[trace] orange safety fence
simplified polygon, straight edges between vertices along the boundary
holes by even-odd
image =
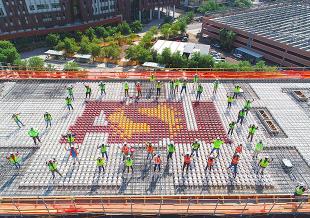
[[[184,78],[189,79],[193,78],[195,74],[198,74],[201,79],[215,79],[244,80],[279,79],[310,79],[310,70],[306,71],[287,70],[283,71],[269,72],[246,72],[216,71],[159,71],[115,72],[102,72],[80,71],[38,71],[16,70],[0,70],[0,79],[74,79],[97,80],[124,79],[136,79],[141,80],[148,79],[151,74],[154,74],[158,80],[168,80],[172,78]]]
[[[166,196],[115,196],[73,197],[68,196],[48,197],[24,197],[14,198],[6,197],[0,198],[1,202],[0,207],[0,215],[41,215],[74,214],[81,214],[85,213],[90,214],[123,215],[152,215],[167,214],[190,215],[230,215],[271,214],[310,213],[310,208],[309,195],[301,196],[297,199],[289,195],[260,195],[200,195],[196,196],[192,195]]]

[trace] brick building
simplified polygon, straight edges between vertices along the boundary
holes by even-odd
[[[153,11],[155,8],[171,6],[175,5],[179,0],[0,0],[0,39],[10,39],[27,36],[36,35],[43,35],[50,32],[59,32],[77,30],[77,29],[82,30],[91,26],[101,25],[111,23],[117,23],[124,19],[130,21],[136,19],[142,19],[143,14],[148,13],[150,18],[153,18]]]

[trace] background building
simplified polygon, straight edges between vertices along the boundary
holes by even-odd
[[[119,22],[123,19],[130,21],[136,19],[142,19],[142,15],[148,11],[149,14],[153,14],[152,10],[156,7],[172,6],[178,2],[178,0],[166,0],[162,1],[156,0],[151,1],[147,0],[89,0],[85,1],[79,0],[0,0],[0,39],[10,39],[27,36],[36,35],[43,35],[53,31],[57,32],[77,30],[77,29],[82,30],[91,26],[101,25],[109,23],[115,23]],[[147,17],[151,18],[154,16],[149,16]]]
[[[231,30],[237,33],[236,39],[233,46],[240,47],[246,47],[262,55],[265,59],[283,66],[292,66],[297,67],[310,66],[310,24],[309,20],[310,14],[310,4],[306,2],[296,1],[291,3],[283,3],[253,10],[238,14],[215,18],[205,18],[203,23],[202,32],[204,34],[214,38],[219,39],[219,31],[223,28]]]

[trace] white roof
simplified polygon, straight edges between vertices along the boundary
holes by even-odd
[[[146,62],[141,66],[145,67],[160,68],[164,68],[164,66],[154,62]]]
[[[184,42],[171,41],[163,40],[159,40],[153,45],[152,49],[154,49],[160,55],[165,48],[170,48],[170,49],[172,53],[176,53],[178,50],[183,56],[183,53],[187,53],[191,54],[195,52],[199,52],[202,54],[209,54],[210,45],[190,43]]]
[[[65,53],[65,51],[59,51],[53,50],[49,50],[45,52],[45,54],[50,55],[63,56]]]
[[[76,58],[85,59],[91,59],[92,55],[88,54],[76,54],[72,57]]]

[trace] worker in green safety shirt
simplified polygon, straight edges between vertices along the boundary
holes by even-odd
[[[175,81],[173,79],[169,82],[170,96],[171,98],[175,96]]]
[[[240,120],[240,123],[242,126],[246,113],[244,109],[241,109],[238,114],[237,124],[238,124]]]
[[[101,95],[105,94],[106,96],[106,84],[105,84],[102,82],[100,82],[99,85]]]
[[[210,155],[213,154],[214,151],[217,151],[217,155],[218,157],[220,153],[220,149],[221,147],[224,143],[224,141],[222,141],[218,136],[217,139],[216,138],[213,142],[213,147],[211,151]]]
[[[248,114],[248,110],[249,112],[252,107],[252,103],[254,102],[254,98],[251,102],[251,100],[246,100],[243,108],[244,108],[246,112],[246,116]]]
[[[196,102],[197,100],[199,102],[201,98],[201,95],[203,91],[203,87],[199,82],[198,87],[196,98]]]
[[[232,106],[232,102],[233,104],[234,98],[232,96],[228,95],[227,96],[227,101],[228,105],[227,103],[227,109],[230,109]]]
[[[69,86],[68,88],[67,86],[67,90],[69,98],[72,98],[70,99],[74,100],[73,90],[73,86]]]
[[[182,92],[184,91],[186,95],[187,93],[187,82],[188,81],[184,80],[183,79],[182,86],[180,94],[184,93]]]
[[[249,126],[249,130],[247,131],[249,131],[247,139],[251,139],[250,140],[251,143],[253,139],[255,133],[258,128],[258,126],[255,126],[254,124]]]
[[[173,158],[172,157],[173,153],[177,150],[176,149],[173,142],[172,142],[168,145],[168,149],[166,150],[168,150],[167,161],[170,161],[168,160]]]
[[[48,112],[47,111],[44,115],[44,120],[46,124],[46,128],[48,128],[49,125],[51,128],[52,122],[51,124],[52,119],[52,115]]]
[[[216,94],[220,83],[218,79],[214,81],[213,84],[213,94],[215,95]]]
[[[19,154],[18,152],[14,153],[16,154],[12,153],[8,156],[6,157],[9,161],[10,163],[16,167],[16,169],[18,169],[22,166],[20,164],[21,160],[21,157],[20,159]]]
[[[233,98],[237,99],[241,92],[241,87],[238,85],[237,84],[234,88],[233,92],[234,92]]]
[[[295,189],[294,194],[295,198],[297,196],[302,196],[303,195],[306,190],[307,192],[307,189],[304,185],[300,184],[296,186]]]
[[[133,174],[133,159],[129,156],[131,155],[128,155],[125,161],[125,163],[124,163],[126,168],[124,168],[124,171],[127,167],[127,172],[128,174],[130,169],[131,169]]]
[[[25,126],[22,122],[20,118],[20,113],[16,113],[12,115],[12,118],[18,126],[20,128],[23,126]]]
[[[161,82],[159,81],[157,81],[156,86],[156,94],[157,98],[160,96],[161,92]]]
[[[97,166],[99,169],[99,174],[100,174],[102,170],[104,174],[105,170],[105,165],[106,163],[103,157],[98,157],[96,161]]]
[[[35,145],[37,145],[37,141],[41,143],[39,136],[39,132],[33,128],[32,128],[28,131],[28,135],[33,139]]]
[[[232,135],[236,125],[236,122],[232,121],[233,122],[229,123],[229,128],[228,135]]]
[[[265,169],[268,167],[272,160],[268,157],[263,157],[265,158],[260,159],[259,164],[259,168],[258,173],[261,173],[263,175]]]
[[[198,139],[195,139],[194,143],[192,144],[192,148],[191,155],[192,157],[194,153],[196,153],[196,157],[198,157],[198,151],[200,147],[200,142],[199,144]]]
[[[67,96],[65,100],[66,104],[66,105],[69,111],[72,109],[73,111],[72,100],[68,95],[68,98]]]
[[[124,85],[124,89],[125,97],[129,97],[129,86],[128,82],[125,82]]]
[[[88,97],[90,99],[92,91],[91,87],[88,85],[84,85],[85,87],[85,96],[86,100]]]
[[[52,160],[48,160],[50,161],[46,162],[46,164],[51,172],[53,177],[54,180],[55,178],[55,172],[58,173],[62,178],[62,175],[57,168],[57,164],[58,164],[55,158]]]
[[[154,74],[150,74],[152,75],[149,77],[150,84],[151,83],[150,93],[151,95],[154,89],[155,91],[156,81],[156,76],[155,78]]]
[[[258,156],[258,154],[262,152],[264,146],[262,140],[260,140],[255,146],[253,156],[255,158],[259,157]]]
[[[66,139],[67,143],[71,146],[73,146],[73,145],[75,141],[76,134],[75,134],[70,131],[65,135],[62,135],[62,137]]]
[[[199,77],[198,74],[195,74],[193,80],[193,93],[194,93],[196,89],[196,85],[197,86],[199,81]]]
[[[106,144],[102,144],[97,148],[100,148],[100,150],[103,158],[105,156],[107,160],[108,158],[107,150],[108,146]]]
[[[176,79],[175,81],[174,88],[175,92],[174,90],[175,93],[179,93],[179,88],[181,84],[180,79]]]

